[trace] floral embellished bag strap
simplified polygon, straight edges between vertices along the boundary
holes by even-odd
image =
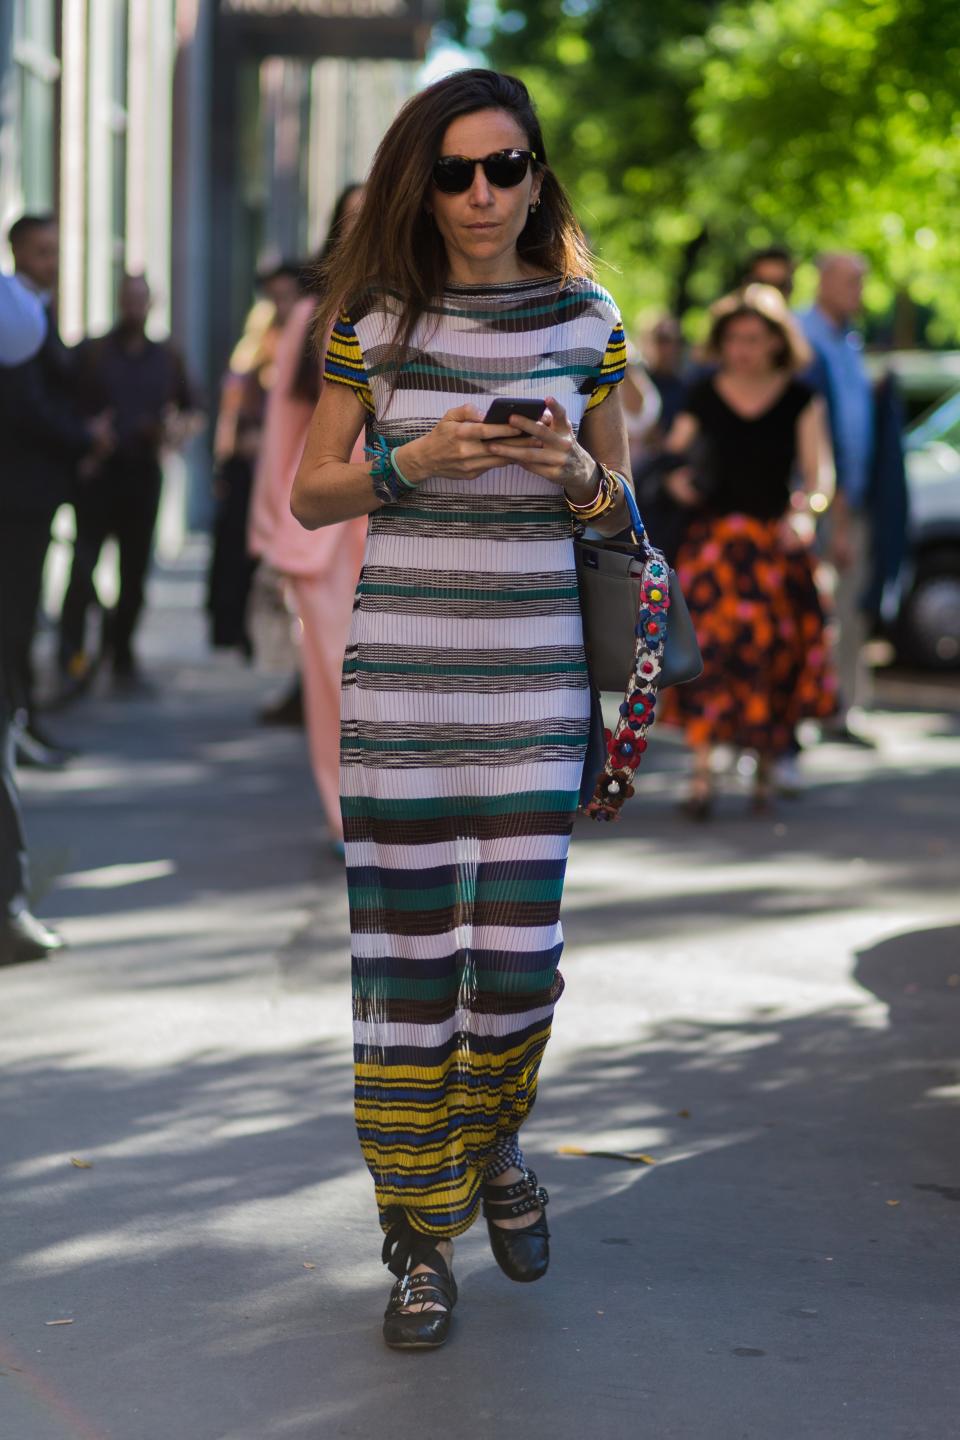
[[[624,802],[634,795],[633,776],[647,747],[647,733],[655,718],[658,679],[661,674],[671,600],[669,568],[663,556],[646,540],[646,557],[640,581],[640,604],[636,628],[636,641],[633,665],[614,731],[604,730],[607,758],[596,783],[593,796],[584,807],[585,813],[594,819],[607,822],[617,819]],[[629,499],[635,534],[640,538],[644,533],[635,501],[630,494]]]

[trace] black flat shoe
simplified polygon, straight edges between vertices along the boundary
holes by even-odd
[[[549,1263],[549,1233],[545,1212],[549,1197],[533,1172],[524,1169],[521,1179],[510,1185],[486,1184],[483,1189],[483,1210],[494,1256],[501,1270],[511,1279],[520,1283],[535,1282],[546,1273]],[[541,1216],[523,1228],[504,1228],[495,1221],[516,1218],[535,1209],[541,1209]]]
[[[429,1349],[442,1347],[449,1335],[452,1310],[458,1298],[457,1286],[446,1263],[429,1238],[413,1231],[405,1219],[392,1227],[384,1244],[383,1258],[397,1278],[384,1313],[383,1336],[386,1345],[396,1349]],[[411,1270],[421,1265],[427,1265],[431,1273],[410,1274]],[[430,1309],[410,1310],[415,1305],[441,1307]]]

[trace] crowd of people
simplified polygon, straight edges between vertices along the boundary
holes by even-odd
[[[774,245],[751,256],[737,289],[714,305],[706,343],[690,349],[677,317],[662,313],[628,349],[621,400],[631,468],[649,535],[677,566],[706,662],[702,679],[665,697],[659,721],[681,725],[693,758],[685,813],[701,821],[714,813],[717,746],[755,756],[753,809],[766,813],[775,793],[795,794],[803,783],[798,764],[803,720],[817,719],[825,739],[870,746],[860,718],[872,700],[864,651],[873,613],[903,557],[903,469],[895,386],[870,380],[856,328],[867,267],[856,254],[823,254],[814,304],[799,314],[790,310],[796,260],[786,248]],[[37,353],[0,371],[9,448],[0,495],[0,645],[9,746],[17,764],[55,768],[73,753],[48,735],[38,714],[31,658],[52,516],[67,501],[76,515],[73,557],[59,624],[57,699],[77,698],[105,665],[119,694],[149,690],[134,650],[161,491],[163,448],[179,445],[203,423],[201,404],[174,344],[146,337],[153,296],[145,276],[122,276],[114,328],[68,351],[56,327],[57,231],[52,216],[24,216],[9,231],[18,284],[43,307],[44,334]],[[322,383],[320,360],[326,338],[315,333],[323,276],[363,202],[363,186],[352,184],[339,196],[322,253],[311,262],[283,261],[259,272],[257,294],[225,373],[212,440],[215,507],[207,601],[211,641],[285,674],[284,690],[260,715],[262,723],[303,725],[330,844],[343,854],[339,761],[341,663],[367,526],[363,517],[311,536],[290,515],[293,480]],[[114,607],[100,605],[93,580],[103,543],[111,535],[119,544],[119,592]]]
[[[889,380],[871,382],[856,329],[866,268],[858,255],[828,253],[818,258],[819,285],[813,305],[799,315],[790,310],[796,260],[787,249],[774,245],[750,256],[739,287],[713,307],[707,340],[691,349],[675,316],[661,314],[629,350],[621,400],[634,479],[649,534],[679,569],[705,657],[704,679],[669,696],[659,719],[682,726],[693,755],[691,786],[683,808],[693,819],[713,813],[717,746],[755,756],[753,809],[766,814],[776,793],[795,795],[804,784],[798,761],[803,721],[817,720],[823,739],[870,747],[861,719],[872,698],[865,644],[882,584],[875,535],[883,531],[887,571],[895,574],[904,553],[903,500],[898,501],[899,540],[883,512],[883,496],[905,486],[894,390]],[[331,841],[342,849],[338,772],[341,644],[362,554],[364,523],[309,538],[288,514],[292,481],[320,386],[316,280],[362,200],[362,187],[352,184],[340,195],[322,257],[308,264],[284,262],[257,277],[262,298],[251,309],[224,380],[214,445],[217,502],[208,603],[213,644],[256,653],[266,668],[295,667],[281,696],[261,713],[264,723],[306,724],[313,770]],[[299,655],[288,643],[293,616],[302,623]]]
[[[14,765],[56,769],[68,763],[74,752],[48,735],[40,716],[32,657],[53,518],[62,505],[71,506],[75,521],[71,569],[59,624],[57,701],[66,702],[84,691],[100,664],[109,670],[118,696],[146,689],[134,648],[161,493],[163,447],[178,443],[202,423],[199,405],[175,346],[146,335],[152,295],[143,275],[123,275],[118,289],[116,325],[68,350],[59,336],[56,314],[60,238],[54,216],[28,213],[12,224],[8,237],[16,275],[3,278],[8,307],[0,387],[5,450],[0,475],[0,747],[4,772],[0,794],[0,838],[3,842],[0,926],[0,959],[17,961],[52,954],[61,942],[29,912],[26,850],[14,776]],[[97,599],[94,576],[106,538],[114,537],[119,550],[120,591],[114,607],[96,606],[101,619],[99,640],[91,644],[88,613]],[[40,329],[29,348],[7,343],[18,334],[11,316],[13,304],[33,305]]]
[[[650,533],[676,564],[704,654],[704,677],[668,696],[660,719],[681,724],[693,754],[693,776],[685,808],[692,817],[706,820],[714,806],[713,748],[721,744],[756,757],[754,809],[767,812],[773,791],[795,794],[803,782],[797,761],[803,720],[817,720],[824,740],[865,747],[873,743],[861,720],[873,697],[865,649],[885,585],[896,579],[905,551],[906,486],[898,398],[892,377],[871,381],[855,324],[862,306],[866,264],[857,254],[825,253],[817,258],[818,285],[813,305],[798,314],[790,310],[795,262],[787,248],[776,246],[752,255],[737,289],[713,305],[707,343],[686,358],[677,321],[665,316],[649,330],[649,375],[660,402],[632,452],[634,475]]]

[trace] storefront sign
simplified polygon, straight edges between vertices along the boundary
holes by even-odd
[[[418,4],[411,5],[408,0],[222,0],[221,13],[279,19],[285,17],[340,19],[406,19],[420,21],[423,17],[423,6]]]
[[[234,42],[247,52],[308,57],[423,59],[431,22],[438,16],[438,0],[220,0],[219,13],[221,34],[226,43]]]

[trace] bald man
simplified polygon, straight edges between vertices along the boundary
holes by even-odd
[[[859,255],[836,252],[822,255],[818,261],[819,283],[814,306],[799,317],[817,358],[813,379],[827,399],[836,465],[837,494],[830,511],[828,555],[836,567],[835,615],[838,633],[837,658],[843,713],[839,725],[830,729],[829,737],[857,744],[870,744],[848,724],[849,712],[869,705],[872,697],[871,675],[863,657],[869,626],[863,603],[870,575],[873,537],[868,507],[875,440],[875,411],[872,384],[863,359],[863,341],[852,326],[862,307],[864,281],[869,267]]]

